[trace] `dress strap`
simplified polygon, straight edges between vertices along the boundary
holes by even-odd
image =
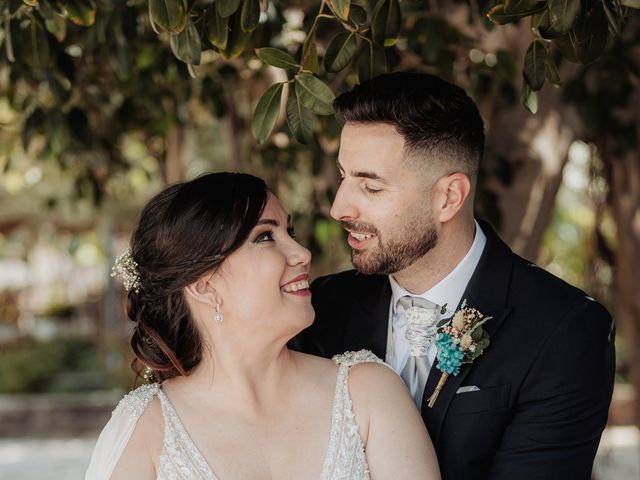
[[[348,351],[341,354],[336,355],[331,359],[338,365],[343,365],[349,367],[357,364],[370,362],[377,363],[384,363],[383,361],[369,350],[362,349],[358,351]]]
[[[348,387],[348,376],[351,366],[363,363],[371,362],[382,363],[380,359],[369,350],[361,350],[357,352],[347,352],[335,356],[331,359],[338,365],[338,370],[333,407],[329,446],[322,471],[321,480],[332,480],[346,478],[364,480],[369,479],[369,475],[364,448],[364,443],[360,436],[354,414]]]
[[[126,410],[137,420],[142,414],[152,399],[157,395],[160,390],[160,387],[158,383],[154,383],[150,384],[146,384],[142,385],[135,390],[129,393],[123,397],[116,408],[120,407]]]

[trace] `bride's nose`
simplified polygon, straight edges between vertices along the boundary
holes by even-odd
[[[309,265],[312,256],[310,251],[295,241],[293,241],[287,255],[287,262],[290,266],[303,265]]]

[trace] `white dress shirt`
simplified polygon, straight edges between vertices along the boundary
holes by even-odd
[[[442,307],[446,305],[446,312],[442,314],[438,308],[437,320],[451,317],[462,299],[463,294],[475,270],[480,259],[486,243],[486,237],[479,225],[475,221],[475,234],[473,243],[465,256],[455,268],[444,278],[430,289],[419,295],[412,294],[399,285],[391,274],[389,277],[392,293],[389,315],[389,325],[387,341],[386,362],[400,375],[407,361],[409,354],[409,343],[405,336],[406,326],[403,307],[396,308],[398,300],[402,297],[407,295],[424,298]],[[436,348],[433,343],[426,352],[430,367],[434,363],[436,355]]]

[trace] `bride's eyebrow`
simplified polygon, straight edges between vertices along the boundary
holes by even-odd
[[[262,218],[257,222],[256,226],[265,225],[271,225],[276,227],[280,227],[280,222],[274,219],[266,218]],[[289,214],[287,217],[287,225],[291,225],[291,217]]]

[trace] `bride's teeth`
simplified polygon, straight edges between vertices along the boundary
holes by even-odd
[[[284,291],[288,293],[291,292],[295,292],[300,290],[307,289],[309,288],[309,284],[307,280],[299,282],[298,282],[294,284],[288,285],[283,288]]]

